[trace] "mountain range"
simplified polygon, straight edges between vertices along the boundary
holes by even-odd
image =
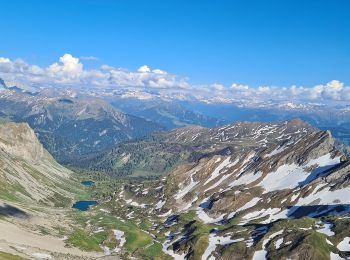
[[[213,96],[212,98],[198,96],[194,93],[180,94],[136,88],[123,88],[115,89],[111,88],[101,89],[88,88],[84,89],[75,88],[74,90],[68,88],[60,91],[72,92],[77,96],[98,98],[104,100],[125,113],[136,115],[151,121],[156,122],[168,129],[181,127],[189,125],[198,125],[206,127],[213,127],[228,124],[237,121],[266,122],[278,122],[295,118],[299,118],[307,122],[320,129],[331,129],[333,136],[342,142],[348,144],[348,136],[344,134],[344,130],[350,130],[350,112],[349,105],[345,102],[326,103],[320,100],[309,101],[283,100],[270,99],[266,100],[258,100],[253,97],[230,99],[218,99]]]
[[[24,91],[18,87],[8,87],[4,81],[0,81],[3,88],[0,92],[0,233],[0,259],[203,259],[350,259],[349,200],[350,188],[349,147],[338,142],[347,138],[347,113],[345,108],[324,111],[315,105],[276,107],[269,105],[260,108],[233,104],[217,104],[186,100],[176,101],[152,95],[143,98],[117,93],[110,95],[97,95],[92,91],[72,91],[68,89],[33,89]],[[301,119],[288,119],[294,115]],[[335,110],[333,117],[326,117]],[[331,122],[337,122],[330,128]]]
[[[25,93],[5,90],[0,95],[0,114],[3,121],[26,122],[32,127],[45,147],[58,161],[68,163],[77,160],[85,155],[111,148],[117,143],[146,135],[152,132],[165,129],[156,123],[148,121],[139,117],[129,115],[115,109],[110,105],[102,100],[90,98],[84,99],[76,99],[64,96],[56,96],[58,97],[37,95],[33,96]]]
[[[32,219],[22,237],[34,236],[38,219],[43,223],[43,217],[51,223],[47,226],[40,226],[44,233],[43,238],[58,241],[56,237],[64,234],[63,244],[77,248],[70,252],[72,259],[80,255],[88,259],[96,259],[104,255],[124,259],[134,257],[144,259],[260,259],[345,259],[350,256],[350,234],[347,228],[349,209],[349,160],[337,147],[330,132],[320,130],[298,119],[276,123],[239,122],[215,128],[192,126],[159,133],[127,142],[91,158],[91,164],[82,164],[81,168],[89,168],[89,178],[97,177],[94,185],[86,190],[78,184],[79,175],[59,165],[40,144],[33,130],[26,123],[4,123],[0,125],[0,148],[3,168],[0,180],[3,184],[1,192],[2,214],[5,219],[0,221],[5,236],[0,244],[12,255],[33,256],[37,247],[46,258],[70,259],[65,248],[46,246],[40,239],[39,244],[21,239],[17,242],[5,235],[13,229],[23,230],[25,224],[22,219]],[[85,213],[74,212],[67,206],[87,192],[91,192],[99,204]],[[4,220],[13,222],[7,227],[3,225]],[[51,216],[49,212],[56,212],[56,217]],[[100,180],[101,172],[105,177]]]

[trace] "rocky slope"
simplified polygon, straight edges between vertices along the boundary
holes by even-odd
[[[25,123],[1,123],[0,128],[0,198],[8,201],[27,202],[39,203],[43,205],[58,205],[63,206],[71,203],[72,193],[68,189],[75,186],[70,180],[71,172],[57,163],[47,151],[46,151],[38,140],[33,130]]]
[[[46,95],[44,92],[35,96],[8,90],[2,90],[0,94],[0,116],[3,121],[27,122],[32,127],[47,150],[59,161],[67,163],[76,161],[88,154],[111,148],[117,143],[146,135],[151,132],[158,131],[162,129],[159,125],[134,116],[128,115],[116,110],[106,103],[98,99],[91,98],[85,99],[78,99],[65,95]]]
[[[346,227],[349,223],[348,217],[350,212],[349,161],[337,150],[332,137],[328,131],[320,131],[299,120],[291,120],[279,124],[257,123],[239,123],[219,128],[210,129],[195,127],[179,129],[161,135],[160,141],[168,143],[167,150],[177,145],[191,147],[191,154],[158,182],[128,184],[114,196],[120,207],[117,213],[127,219],[131,217],[140,221],[145,218],[150,220],[149,230],[163,245],[163,251],[179,259],[338,259],[350,257],[350,230]]]

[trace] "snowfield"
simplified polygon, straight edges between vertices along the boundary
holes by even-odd
[[[337,246],[337,248],[341,251],[345,251],[349,252],[350,250],[350,237],[345,237]]]
[[[258,185],[264,188],[265,192],[266,193],[279,190],[289,189],[293,189],[299,186],[307,184],[316,178],[320,174],[324,171],[340,163],[340,156],[332,159],[330,154],[327,154],[316,159],[312,160],[305,166],[300,166],[295,164],[283,165],[279,167],[276,171],[268,174],[266,176]],[[305,168],[310,167],[315,165],[319,166],[311,172],[306,171]]]

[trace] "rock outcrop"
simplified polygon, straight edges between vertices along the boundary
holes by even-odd
[[[56,162],[49,153],[45,150],[32,129],[25,123],[0,123],[0,199],[15,201],[25,201],[38,202],[49,205],[63,205],[70,204],[72,195],[69,189],[77,185],[71,179],[71,172]]]
[[[13,156],[21,158],[25,160],[29,160],[34,162],[38,162],[40,160],[45,156],[50,156],[44,150],[43,146],[38,140],[34,132],[27,123],[11,123],[6,123],[0,124],[0,149]]]

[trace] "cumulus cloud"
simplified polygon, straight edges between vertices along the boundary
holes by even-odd
[[[271,88],[268,86],[260,86],[257,88],[257,92],[263,94],[267,94],[271,92]]]
[[[249,86],[247,85],[240,84],[234,83],[231,85],[231,89],[237,91],[245,91],[249,89]]]
[[[46,67],[40,67],[36,65],[31,65],[20,59],[13,61],[7,58],[0,57],[0,76],[11,81],[17,81],[29,84],[40,84],[52,86],[78,85],[85,86],[116,87],[129,87],[170,88],[178,88],[183,89],[189,86],[187,80],[168,73],[160,69],[155,68],[153,70],[146,65],[141,66],[137,71],[131,71],[124,69],[117,68],[107,65],[103,65],[98,69],[85,69],[80,59],[69,54],[64,54],[58,61]],[[95,57],[83,57],[82,60],[91,60]]]
[[[164,71],[159,69],[156,69],[152,70],[153,73],[158,74],[166,74],[168,73]]]
[[[150,68],[146,65],[144,65],[140,67],[137,71],[141,73],[147,73],[151,72]]]
[[[230,88],[233,92],[239,96],[250,97],[263,100],[266,99],[280,100],[315,101],[349,101],[350,91],[350,87],[341,82],[336,80],[333,80],[323,85],[317,85],[312,87],[308,87],[298,86],[293,85],[289,87],[260,86],[257,88],[252,88],[246,85],[234,83]]]
[[[217,83],[213,83],[215,84],[210,85],[211,89],[217,91],[221,91],[219,92],[225,91],[225,89],[224,85]]]
[[[51,65],[46,69],[49,77],[56,79],[56,83],[60,82],[63,83],[67,82],[68,83],[77,80],[79,80],[83,73],[83,64],[81,63],[80,62],[78,58],[76,58],[69,54],[64,54],[63,56],[59,58],[59,62],[57,64],[57,62]]]
[[[221,100],[249,100],[260,101],[269,100],[288,101],[313,102],[337,102],[350,101],[350,87],[337,80],[333,80],[327,83],[309,87],[299,86],[280,87],[272,86],[267,86],[251,87],[245,84],[238,83],[234,83],[230,86],[225,86],[219,83],[196,86],[190,85],[187,78],[183,78],[158,68],[151,68],[146,65],[142,65],[135,71],[115,67],[108,65],[103,65],[96,69],[85,69],[82,60],[93,60],[95,57],[83,57],[79,58],[75,57],[70,54],[64,54],[58,61],[46,67],[42,67],[28,63],[21,59],[12,60],[5,57],[0,57],[0,77],[4,79],[8,82],[15,82],[19,85],[37,85],[45,87],[75,86],[82,87],[98,87],[111,89],[120,87],[133,88],[151,89],[156,92],[166,92],[173,97],[182,97],[186,96],[202,97],[206,99]]]

